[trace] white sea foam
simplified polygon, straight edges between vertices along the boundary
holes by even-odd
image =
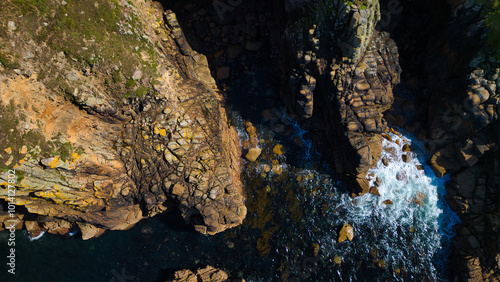
[[[446,179],[436,177],[428,166],[420,162],[415,151],[404,152],[403,147],[407,144],[411,146],[412,140],[402,135],[394,133],[388,133],[391,141],[384,139],[382,156],[376,167],[368,171],[368,177],[371,187],[378,185],[379,196],[372,194],[366,194],[353,200],[345,193],[340,194],[336,193],[330,200],[332,204],[327,220],[334,226],[341,226],[346,222],[353,226],[355,239],[349,243],[337,243],[337,235],[327,235],[321,240],[323,245],[328,246],[330,256],[339,256],[351,265],[356,265],[361,261],[366,261],[366,254],[376,249],[377,257],[392,269],[401,268],[409,273],[411,279],[420,279],[424,277],[440,280],[446,275],[446,262],[447,258],[449,238],[454,236],[453,225],[459,222],[458,217],[451,211],[442,197],[445,190]],[[348,277],[356,277],[357,273],[354,267]],[[410,159],[405,162],[402,155],[407,155]],[[331,189],[332,193],[338,189]]]

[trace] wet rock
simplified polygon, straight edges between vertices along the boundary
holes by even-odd
[[[411,151],[410,147],[408,143],[405,143],[403,146],[402,150],[404,151],[402,152],[407,152]]]
[[[317,256],[319,253],[320,249],[320,245],[317,243],[313,243],[312,246],[314,256]]]
[[[382,134],[382,138],[383,137],[390,142],[392,142],[392,136],[388,134]]]
[[[354,237],[354,231],[352,226],[346,223],[345,223],[339,233],[338,243],[341,243],[347,240],[352,241]]]
[[[72,226],[70,222],[64,220],[56,219],[44,218],[44,219],[41,224],[43,228],[43,229],[52,234],[56,234],[63,235],[67,234],[70,230]]]
[[[271,171],[271,167],[269,165],[265,164],[262,166],[263,171],[267,173],[270,171]]]
[[[384,199],[383,204],[388,205],[392,205],[393,203],[393,201],[389,199],[386,200],[385,201]]]
[[[87,240],[91,238],[97,237],[101,235],[105,232],[105,229],[99,228],[93,225],[84,223],[77,223],[80,230],[82,234],[82,238],[83,240]]]
[[[241,52],[242,49],[241,46],[237,45],[232,45],[228,47],[227,51],[228,57],[229,59],[233,59],[237,57]]]
[[[378,188],[376,186],[372,186],[369,191],[369,193],[377,196],[381,196],[380,195]]]
[[[478,88],[474,90],[474,94],[478,97],[480,103],[486,102],[490,97],[490,93],[485,88],[481,87]]]
[[[334,263],[338,265],[341,265],[342,263],[342,258],[339,256],[335,256],[334,259]]]
[[[455,149],[451,146],[447,146],[447,147],[440,149],[433,154],[431,158],[431,167],[436,175],[436,176],[441,177],[450,172],[456,171],[461,167],[457,159],[456,153]]]
[[[286,127],[285,126],[284,124],[279,123],[277,124],[273,127],[273,131],[277,133],[282,133],[284,132]]]
[[[274,164],[273,166],[272,164],[272,170],[274,174],[279,175],[283,172],[283,168],[282,166],[278,164]]]
[[[426,198],[425,194],[424,194],[420,192],[418,192],[415,197],[414,200],[414,202],[421,206],[425,205],[424,204],[425,198]]]
[[[405,183],[408,179],[407,180],[407,175],[405,171],[403,170],[399,170],[401,171],[398,171],[396,175],[396,179],[399,181],[404,181]]]
[[[39,236],[42,232],[42,231],[37,221],[26,221],[24,222],[26,230],[29,231],[31,239]]]
[[[403,154],[405,155],[402,155],[402,159],[405,163],[409,163],[411,160],[411,156],[407,154]]]
[[[254,162],[255,162],[260,155],[262,151],[262,149],[258,148],[250,148],[245,156],[249,161]]]
[[[146,226],[142,228],[141,231],[142,234],[148,234],[148,235],[153,233],[153,229],[149,226]]]
[[[283,146],[279,144],[275,145],[273,148],[273,152],[278,155],[282,155],[283,153]]]
[[[377,259],[376,261],[375,259],[375,265],[380,268],[385,268],[386,266],[386,265],[385,261],[381,259]]]

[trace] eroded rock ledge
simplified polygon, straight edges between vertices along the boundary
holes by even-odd
[[[240,278],[232,279],[233,278],[228,278],[228,274],[222,270],[215,268],[211,266],[207,266],[204,268],[200,268],[194,271],[188,269],[176,271],[173,278],[166,282],[245,282],[245,280]]]
[[[120,230],[129,228],[143,218],[176,209],[201,233],[214,234],[241,223],[246,215],[242,185],[240,179],[240,153],[236,132],[228,123],[222,101],[211,76],[206,58],[189,47],[172,12],[163,12],[159,2],[123,1],[117,6],[109,1],[86,3],[82,1],[72,8],[57,0],[53,0],[36,7],[45,14],[38,15],[17,2],[4,3],[11,15],[0,22],[3,27],[12,26],[0,40],[6,47],[1,52],[0,93],[2,112],[0,130],[1,151],[0,162],[2,166],[0,198],[5,205],[9,201],[6,178],[8,168],[17,169],[16,215],[19,220],[17,228],[24,226],[35,236],[42,231],[65,234],[73,230],[80,230],[84,239],[98,236],[107,229]],[[53,45],[44,43],[47,37],[59,38],[68,32],[65,28],[73,31],[67,40],[72,44]],[[109,16],[106,20],[92,19],[80,19],[79,14],[94,13]],[[61,13],[74,20],[72,26],[60,21]],[[31,24],[44,22],[47,28],[31,30]],[[19,14],[36,22],[30,23],[19,20]],[[10,217],[2,212],[2,223]]]
[[[354,196],[367,193],[370,188],[365,177],[368,169],[374,166],[380,157],[382,148],[382,133],[387,130],[387,124],[383,117],[385,111],[389,109],[394,100],[392,90],[394,86],[399,83],[401,71],[397,46],[388,33],[375,31],[375,27],[380,18],[379,1],[368,1],[362,5],[357,5],[343,1],[325,1],[320,3],[303,3],[294,9],[289,8],[290,20],[286,28],[287,42],[284,46],[294,46],[288,54],[296,60],[292,63],[282,63],[285,73],[290,73],[290,78],[282,96],[289,109],[304,119],[303,124],[314,134],[317,141],[328,153],[327,157],[335,163],[335,169],[343,175],[347,175],[352,182],[351,188]]]

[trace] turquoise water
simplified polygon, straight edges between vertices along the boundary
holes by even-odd
[[[445,280],[447,276],[447,260],[449,240],[454,234],[452,226],[459,221],[442,199],[446,179],[437,179],[426,164],[421,144],[401,135],[390,133],[393,142],[384,141],[384,157],[390,160],[387,167],[381,162],[369,173],[372,182],[379,178],[379,196],[366,195],[354,200],[348,196],[347,189],[336,178],[306,137],[307,133],[281,111],[274,99],[276,92],[271,82],[257,72],[250,72],[234,84],[232,89],[247,101],[233,101],[243,107],[233,109],[232,122],[238,126],[242,142],[246,138],[242,120],[251,120],[257,128],[263,154],[256,163],[244,162],[242,175],[247,191],[248,216],[243,225],[214,236],[206,236],[196,233],[174,213],[143,220],[130,230],[107,232],[99,238],[83,241],[78,237],[61,237],[48,234],[31,243],[25,231],[16,231],[16,279],[7,274],[7,267],[2,262],[0,270],[0,281],[164,281],[174,270],[209,265],[226,269],[231,275],[243,277],[248,281],[349,281],[367,280],[372,281]],[[338,243],[339,232],[346,222],[353,227],[353,240]],[[404,143],[412,143],[411,161],[405,163],[401,157]],[[0,232],[0,254],[7,254],[7,232]],[[284,155],[276,154],[273,150],[278,143],[283,146]],[[383,204],[388,199],[392,201],[391,205]],[[274,166],[276,170],[265,171]],[[416,169],[421,164],[424,170]]]

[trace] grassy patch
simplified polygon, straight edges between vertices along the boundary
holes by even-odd
[[[30,149],[38,146],[41,154],[46,155],[50,154],[55,147],[55,143],[51,140],[47,141],[42,134],[36,131],[32,130],[21,132],[18,129],[18,125],[23,120],[23,116],[16,116],[16,108],[12,101],[6,106],[0,105],[0,112],[2,113],[0,117],[0,144],[3,144],[0,148],[0,153],[3,157],[0,157],[0,164],[4,165],[12,155],[13,159],[11,167],[25,157],[18,152],[24,144]],[[10,147],[12,152],[8,155],[4,150]],[[37,154],[31,155],[36,158]]]
[[[51,66],[58,61],[55,55],[62,52],[67,60],[68,66],[67,70],[73,69],[90,71],[90,73],[111,74],[108,78],[106,85],[110,89],[109,93],[119,101],[131,84],[126,79],[131,77],[136,69],[140,69],[147,81],[153,81],[158,77],[155,48],[147,39],[142,37],[144,33],[142,23],[134,14],[132,5],[125,7],[120,6],[117,0],[66,0],[67,5],[61,5],[53,0],[5,0],[4,6],[7,17],[0,18],[0,25],[6,25],[8,20],[16,21],[16,36],[23,35],[23,42],[35,41],[38,46],[49,46],[36,59],[41,65],[38,80],[48,80],[48,88],[65,91],[64,79],[61,75],[61,70]],[[12,60],[15,49],[11,49],[9,54],[0,53],[0,62],[7,68],[14,68],[18,66]],[[0,37],[0,44],[9,42],[3,42]],[[119,71],[111,70],[118,67]]]
[[[487,43],[488,47],[492,48],[496,53],[495,58],[500,59],[500,0],[476,0],[477,3],[483,5],[486,15],[485,24],[488,29],[488,39]]]
[[[148,88],[144,86],[140,86],[135,92],[135,96],[138,98],[142,97],[142,96],[147,94],[149,91],[149,89]]]
[[[134,87],[137,86],[137,82],[136,81],[132,79],[128,79],[126,82],[126,88],[129,89]]]
[[[14,69],[19,68],[19,64],[17,62],[13,62],[5,57],[0,51],[0,63],[6,68],[10,69]]]

